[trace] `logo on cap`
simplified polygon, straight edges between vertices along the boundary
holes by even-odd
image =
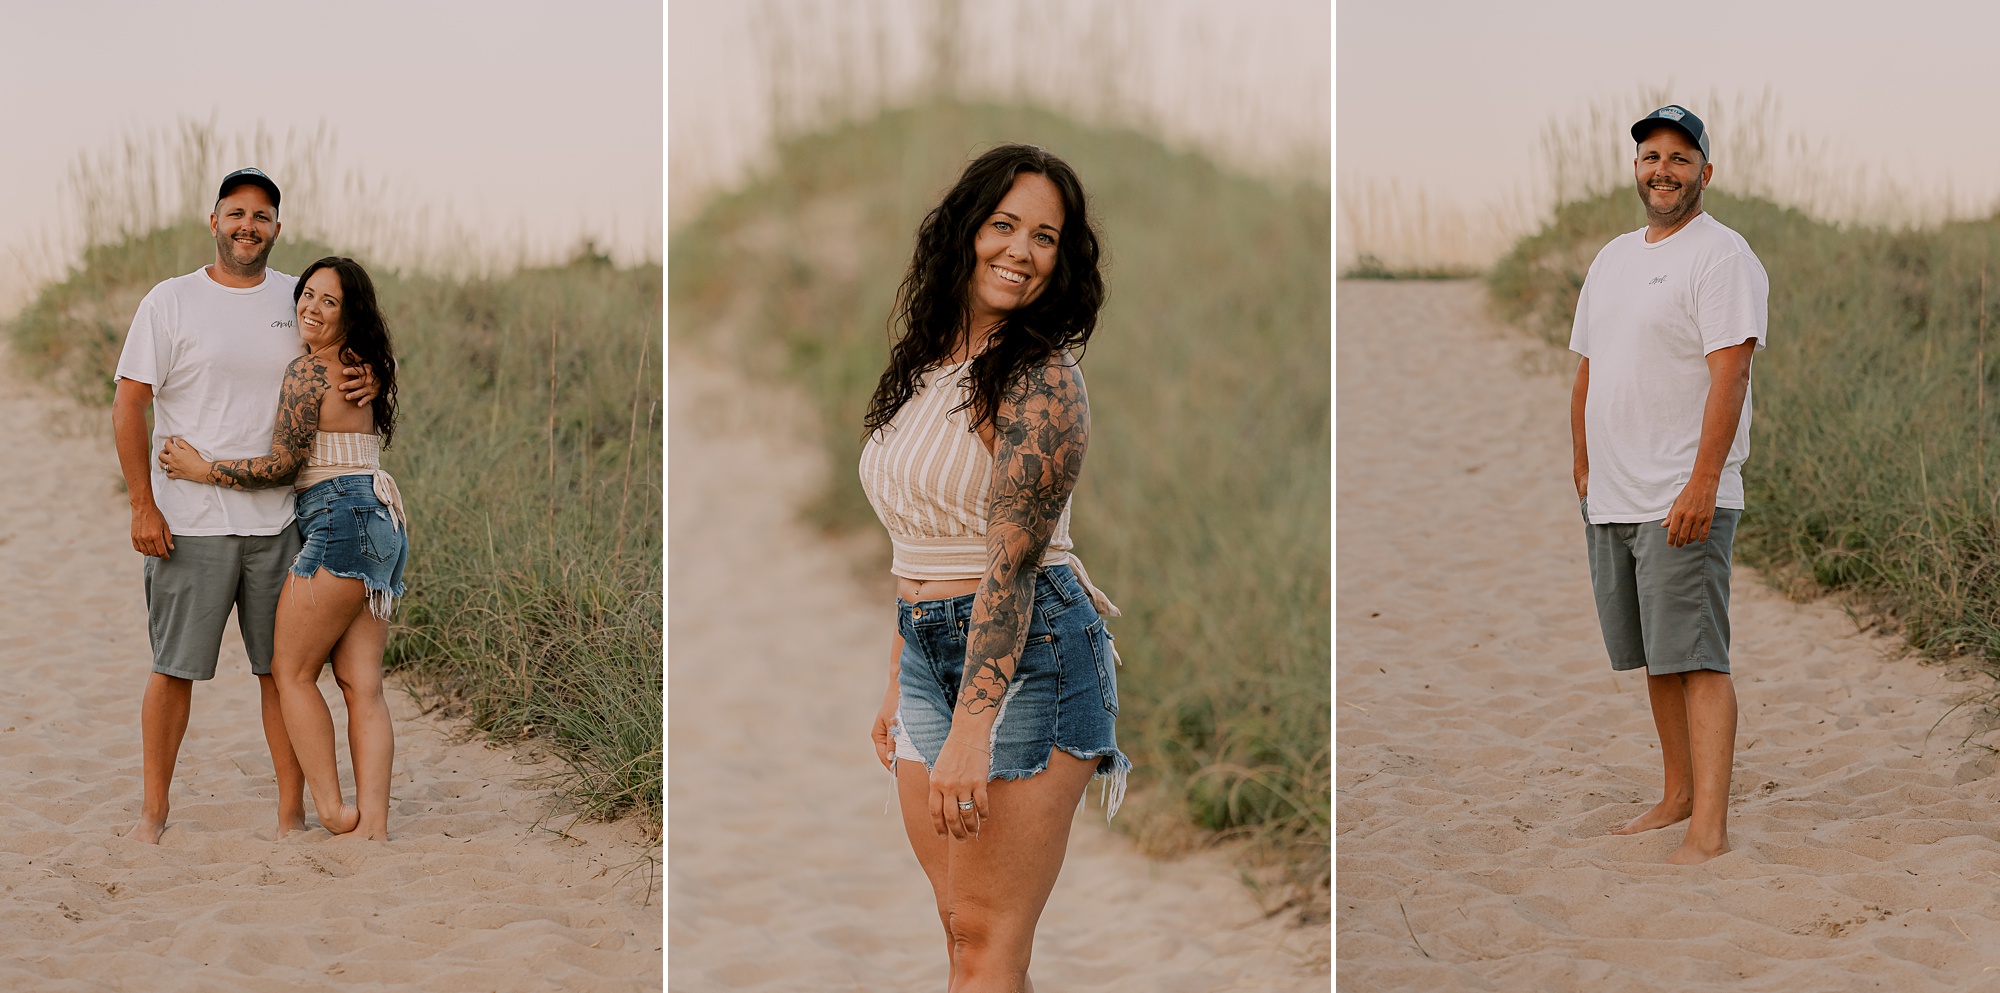
[[[1669,105],[1656,112],[1657,116],[1675,121],[1681,120],[1686,114],[1685,110],[1677,106]]]

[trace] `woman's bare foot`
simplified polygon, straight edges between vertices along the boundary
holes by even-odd
[[[276,837],[281,840],[296,831],[304,830],[307,826],[303,808],[292,811],[279,811]]]
[[[1693,865],[1700,864],[1726,853],[1731,850],[1726,838],[1714,845],[1699,844],[1690,836],[1667,860],[1669,864],[1682,865]]]
[[[1609,831],[1609,835],[1631,835],[1671,825],[1689,818],[1693,809],[1691,799],[1678,800],[1669,798],[1663,800],[1652,808],[1630,821],[1622,827]]]
[[[354,806],[343,803],[333,815],[321,814],[321,825],[334,835],[343,835],[355,830],[360,820],[359,810]]]
[[[142,816],[136,825],[124,835],[124,837],[144,843],[157,845],[165,827],[166,819],[164,815],[157,818]]]

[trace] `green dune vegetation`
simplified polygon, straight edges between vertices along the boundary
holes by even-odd
[[[562,758],[565,771],[553,777],[588,816],[636,815],[656,829],[662,809],[662,406],[659,356],[662,273],[657,263],[622,269],[588,248],[565,266],[527,268],[491,278],[447,279],[371,267],[399,350],[400,410],[396,440],[383,459],[405,495],[413,521],[408,596],[397,611],[387,661],[424,704],[464,718],[491,738],[526,744]],[[187,221],[91,247],[65,280],[47,286],[4,328],[18,362],[89,404],[109,407],[116,359],[137,304],[155,282],[213,261],[215,247],[203,220]],[[293,274],[334,248],[286,234],[271,255],[273,267]]]
[[[2000,217],[1901,231],[1825,223],[1767,200],[1710,190],[1704,209],[1746,237],[1770,275],[1770,348],[1756,359],[1753,456],[1745,471],[1748,505],[1738,534],[1741,559],[1798,588],[1848,591],[1873,615],[1902,629],[1913,647],[1934,658],[1964,660],[2000,680],[2000,363],[1992,326],[2000,310]],[[1643,226],[1645,217],[1633,191],[1621,189],[1561,206],[1546,225],[1514,246],[1485,280],[1496,312],[1558,346],[1565,345],[1578,291],[1595,252],[1614,235]],[[1967,698],[1992,714],[2000,692],[1988,684]]]
[[[1039,143],[1067,159],[1082,176],[1107,253],[1108,302],[1083,362],[1093,401],[1092,450],[1073,505],[1077,551],[1125,616],[1112,622],[1122,651],[1120,741],[1136,762],[1132,799],[1117,821],[1157,851],[1216,838],[1247,838],[1252,878],[1309,915],[1326,912],[1330,834],[1330,196],[1321,188],[1284,189],[1238,177],[1130,131],[1087,127],[1043,111],[946,103],[897,112],[785,142],[764,178],[708,206],[671,237],[670,341],[727,354],[762,375],[789,378],[817,402],[833,473],[813,516],[828,529],[879,528],[854,477],[863,408],[886,361],[889,311],[921,217],[976,153],[1006,140]]]

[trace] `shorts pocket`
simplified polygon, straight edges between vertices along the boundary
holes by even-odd
[[[361,553],[370,560],[377,563],[387,563],[396,556],[399,537],[386,509],[379,507],[353,507]]]
[[[1118,711],[1118,703],[1115,666],[1109,644],[1109,634],[1104,620],[1099,618],[1086,628],[1086,639],[1089,645],[1098,676],[1098,684],[1103,705],[1108,714],[1115,716]]]
[[[295,507],[295,523],[302,535],[311,529],[324,523],[333,510],[331,506],[319,504],[318,505],[299,507]]]

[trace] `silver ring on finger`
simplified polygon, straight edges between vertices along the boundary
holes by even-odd
[[[959,810],[966,811],[974,809],[976,805],[975,801],[971,799],[962,799],[957,801],[957,806]]]

